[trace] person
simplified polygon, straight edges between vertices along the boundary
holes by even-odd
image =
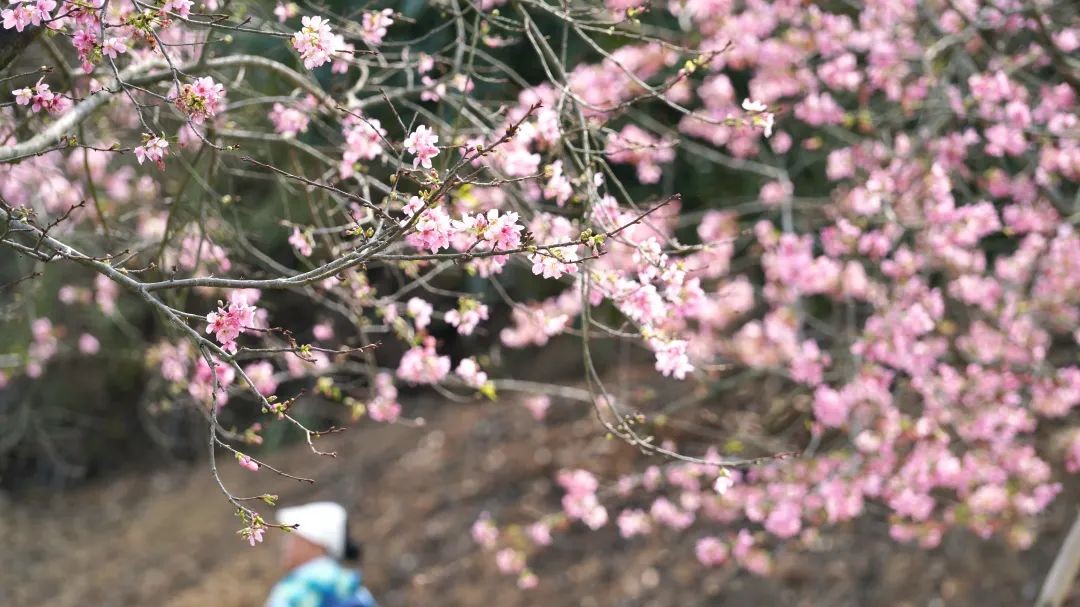
[[[340,560],[352,560],[359,557],[359,546],[349,539],[347,529],[347,513],[344,507],[334,502],[316,502],[300,506],[280,509],[276,514],[277,523],[296,527],[285,536],[281,563],[288,573],[274,586],[265,607],[378,607],[373,596],[363,584],[360,572],[341,566]]]

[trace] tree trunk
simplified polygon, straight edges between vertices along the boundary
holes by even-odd
[[[32,26],[25,28],[21,33],[13,29],[7,30],[0,30],[0,70],[4,69],[13,60],[39,35],[43,28]]]
[[[1059,552],[1045,581],[1036,603],[1037,607],[1060,607],[1064,602],[1072,586],[1077,573],[1080,568],[1080,515],[1077,516]]]

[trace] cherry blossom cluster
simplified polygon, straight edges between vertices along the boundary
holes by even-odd
[[[448,356],[440,355],[435,350],[435,338],[425,337],[422,344],[413,347],[403,354],[396,373],[399,378],[411,384],[434,384],[440,382],[449,374],[451,367],[451,360]]]
[[[142,145],[135,148],[134,153],[139,164],[148,161],[154,163],[160,168],[164,168],[164,159],[168,152],[169,142],[161,136],[144,134],[144,141]]]
[[[892,512],[892,537],[935,547],[949,527],[963,526],[985,538],[998,533],[1020,548],[1033,542],[1037,515],[1061,489],[1033,438],[1043,419],[1065,418],[1080,402],[1075,382],[1078,368],[1064,357],[1047,366],[1051,346],[1075,353],[1075,262],[1080,246],[1074,229],[1055,208],[1056,191],[1076,192],[1075,138],[1051,136],[1032,142],[1030,131],[1063,134],[1078,100],[1068,84],[1025,84],[994,68],[947,84],[903,66],[920,55],[923,30],[909,10],[875,2],[859,19],[785,6],[740,12],[720,18],[692,3],[674,2],[670,10],[715,39],[746,43],[711,59],[696,93],[704,107],[683,118],[678,128],[743,160],[819,147],[812,128],[858,125],[845,95],[854,91],[875,102],[875,115],[909,118],[920,108],[947,107],[953,122],[939,132],[894,132],[892,147],[871,138],[838,141],[820,154],[834,187],[826,221],[799,232],[784,218],[798,190],[788,176],[772,171],[761,189],[761,204],[782,214],[752,226],[765,280],[758,290],[742,276],[728,276],[740,229],[731,213],[707,213],[697,226],[702,249],[675,256],[662,219],[628,231],[609,251],[626,242],[637,245],[592,263],[590,296],[608,298],[641,327],[662,374],[688,378],[697,361],[735,360],[749,368],[783,375],[807,391],[812,442],[839,431],[851,446],[816,456],[811,464],[780,462],[742,472],[723,496],[704,492],[705,483],[617,481],[660,494],[649,509],[631,509],[618,519],[624,536],[699,526],[737,529],[726,537],[714,531],[698,541],[697,557],[707,566],[734,563],[757,573],[769,572],[767,545],[780,539],[809,543],[820,526],[860,516],[869,500],[884,503]],[[635,164],[641,183],[651,180],[658,142],[671,133],[650,133],[630,124],[608,138],[609,161]],[[555,298],[513,312],[518,330],[503,332],[503,344],[516,347],[547,343],[546,324],[581,312]],[[808,322],[806,304],[816,299],[856,313],[850,351],[838,348]],[[656,74],[634,55],[607,72],[603,63],[574,70],[589,82]],[[632,94],[601,97],[613,88],[580,86],[593,111],[618,106]],[[614,228],[622,211],[615,204],[594,209],[596,223]],[[750,71],[749,93],[741,104],[728,71]],[[953,32],[985,16],[959,15],[954,8],[944,19]],[[1030,172],[1003,168],[996,160],[1023,155],[1032,163]],[[667,90],[668,100],[690,102],[691,96],[678,85]],[[1012,240],[1009,250],[990,254],[989,241]],[[548,170],[554,179],[545,198],[555,198],[562,171]],[[868,44],[867,32],[890,32],[885,43]],[[678,466],[645,475],[683,474]],[[1070,447],[1065,464],[1075,468],[1075,447]],[[1044,54],[1036,61],[1049,71],[1051,59]],[[761,148],[760,135],[772,136],[768,150]],[[761,302],[766,306],[757,318],[747,317]]]
[[[12,91],[17,105],[29,106],[35,114],[43,110],[53,114],[60,114],[67,110],[71,105],[69,100],[63,96],[57,94],[50,90],[50,85],[46,84],[39,80],[33,87],[28,87]]]
[[[303,28],[294,34],[291,40],[292,45],[300,54],[306,68],[313,69],[331,61],[331,55],[335,50],[333,46],[335,39],[328,22],[320,16],[303,16],[302,21]]]
[[[674,143],[662,141],[635,125],[631,124],[626,126],[620,131],[609,137],[605,153],[611,162],[618,163],[633,164],[636,168],[638,180],[644,183],[657,183],[661,176],[661,164],[669,162],[674,159]]]
[[[214,81],[211,77],[199,77],[192,83],[185,83],[169,92],[169,96],[176,106],[196,124],[201,124],[208,118],[213,118],[223,106],[225,97],[225,89],[223,85]]]
[[[57,0],[12,0],[9,7],[0,11],[1,26],[5,29],[13,29],[19,33],[30,26],[40,26],[49,22],[53,18],[52,11],[57,9]]]
[[[3,29],[50,27],[69,39],[83,69],[68,92],[29,67],[9,86],[15,103],[0,107],[2,250],[94,269],[95,279],[66,282],[54,297],[66,313],[89,309],[118,324],[129,291],[179,330],[148,356],[168,395],[186,395],[214,417],[241,392],[267,417],[304,428],[288,410],[308,379],[316,395],[383,424],[409,420],[400,385],[494,398],[506,374],[495,351],[538,348],[568,336],[636,344],[647,369],[711,397],[735,380],[779,386],[780,394],[743,407],[760,460],[737,469],[728,462],[746,455],[743,441],[672,440],[646,397],[617,398],[597,387],[606,362],[588,355],[588,403],[610,433],[643,452],[670,456],[632,472],[573,468],[557,473],[561,511],[527,523],[524,544],[484,513],[472,528],[473,538],[522,589],[542,583],[528,567],[563,529],[615,529],[627,543],[647,534],[692,534],[695,557],[706,567],[735,566],[763,576],[771,571],[775,545],[810,546],[826,528],[884,509],[892,538],[932,548],[954,527],[1028,547],[1038,534],[1039,516],[1062,490],[1062,474],[1080,470],[1080,365],[1080,236],[1075,228],[1080,161],[1076,22],[1011,2],[867,1],[857,14],[805,2],[607,1],[594,7],[603,20],[568,14],[566,32],[585,41],[582,57],[552,70],[550,40],[532,18],[490,14],[500,1],[479,1],[453,52],[393,43],[390,31],[412,25],[389,9],[361,10],[356,21],[300,14],[299,4],[281,2],[258,18],[219,25],[256,35],[261,27],[300,54],[285,63],[231,52],[190,18],[193,1],[168,0],[152,9],[23,0],[2,9]],[[27,316],[17,353],[26,376],[39,379],[60,352],[107,356],[114,340]],[[315,327],[268,328],[273,304],[245,284],[304,295],[318,312]],[[537,82],[506,71],[506,52],[533,51],[549,73]],[[558,388],[521,398],[522,414],[539,421],[567,392]],[[257,177],[282,195],[254,201],[226,179]],[[244,508],[244,539],[260,542],[267,525]],[[266,214],[282,229],[247,235],[247,218]],[[238,359],[240,337],[263,342],[259,360]],[[778,436],[765,429],[770,409],[793,421]],[[290,91],[262,94],[264,68]],[[610,27],[625,41],[616,47],[589,37]],[[728,410],[701,398],[692,405],[714,419]],[[333,85],[324,85],[307,71],[331,63]],[[217,436],[257,444],[259,428]],[[254,472],[262,461],[232,449],[240,465]],[[769,458],[783,448],[805,453],[799,460]],[[373,342],[398,355],[366,354]]]
[[[344,179],[354,176],[358,163],[374,160],[383,154],[383,148],[387,133],[378,119],[362,117],[354,112],[342,119],[344,143],[341,162],[339,166],[339,174]]]
[[[310,121],[310,116],[318,104],[316,99],[309,95],[293,106],[287,106],[281,103],[275,103],[267,116],[273,124],[275,132],[286,138],[292,138],[301,133],[307,132]]]
[[[236,341],[240,335],[255,327],[257,310],[241,298],[237,301],[232,301],[226,307],[219,306],[217,311],[208,313],[206,317],[207,327],[205,332],[213,334],[226,352],[236,353],[238,347]]]
[[[401,406],[397,399],[398,392],[389,373],[381,373],[376,376],[374,383],[375,387],[375,395],[367,407],[367,412],[374,421],[392,423],[398,419],[401,413]]]
[[[196,402],[204,405],[211,404],[218,410],[225,406],[235,394],[244,392],[248,387],[239,382],[237,367],[215,356],[210,356],[211,365],[186,342],[175,344],[163,341],[152,348],[148,360],[156,369],[173,390],[186,393]],[[278,371],[270,360],[262,360],[250,363],[240,368],[262,396],[272,398],[283,381],[304,377],[327,370],[331,362],[320,352],[315,351],[303,358],[295,354],[289,354],[285,359],[284,370]],[[258,445],[262,438],[257,434],[258,428],[254,428],[245,435],[245,442]]]
[[[160,9],[160,12],[166,14],[172,13],[184,18],[186,18],[190,16],[192,6],[194,5],[194,0],[165,0]]]
[[[300,256],[309,257],[312,255],[314,244],[311,234],[306,231],[302,231],[299,227],[295,227],[292,233],[289,237],[288,242]]]
[[[455,327],[461,335],[471,335],[479,324],[483,321],[488,320],[489,316],[488,306],[470,298],[460,298],[458,308],[447,311],[444,318],[447,323]]]
[[[360,24],[361,26],[361,37],[364,42],[372,47],[379,46],[383,41],[388,32],[388,28],[395,22],[392,18],[394,11],[388,8],[377,11],[365,11],[362,15]]]
[[[431,128],[425,125],[420,125],[406,138],[403,144],[409,153],[414,155],[413,163],[413,167],[422,166],[426,169],[432,169],[431,159],[440,153],[436,145],[439,137],[433,132]]]
[[[285,2],[278,2],[274,9],[274,14],[280,23],[285,23],[288,19],[295,18],[299,13],[299,7],[297,3],[293,2],[283,3]]]

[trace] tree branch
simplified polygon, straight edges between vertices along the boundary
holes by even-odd
[[[71,132],[73,128],[87,119],[97,110],[109,102],[121,87],[120,81],[128,85],[144,86],[170,79],[174,74],[164,61],[153,61],[130,66],[121,72],[119,81],[113,82],[111,86],[86,98],[38,134],[25,141],[0,148],[0,163],[9,162],[46,151]],[[316,83],[281,63],[255,55],[237,55],[210,59],[202,65],[195,63],[181,67],[180,72],[198,68],[261,67],[275,72],[332,107],[333,101]]]

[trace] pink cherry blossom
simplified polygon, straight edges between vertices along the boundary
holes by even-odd
[[[127,45],[123,39],[116,37],[105,38],[102,44],[102,53],[111,58],[116,59],[121,54],[126,53],[128,49]]]
[[[309,232],[303,231],[298,227],[294,227],[293,231],[288,240],[289,243],[299,255],[306,257],[310,257],[313,251],[314,242]]]
[[[399,419],[401,412],[401,406],[397,400],[398,392],[393,383],[392,377],[387,373],[379,373],[376,377],[374,383],[375,396],[368,404],[368,413],[373,420],[379,422],[392,423]]]
[[[275,103],[268,117],[274,125],[275,131],[286,138],[291,138],[299,134],[307,131],[310,119],[307,112],[303,109],[291,107],[287,107],[280,103]]]
[[[32,24],[35,18],[35,13],[33,8],[28,4],[17,4],[12,8],[7,8],[0,12],[0,16],[3,20],[2,25],[3,29],[14,29],[18,32],[22,32],[26,27]]]
[[[609,519],[606,508],[600,504],[595,492],[598,486],[596,479],[592,474],[584,470],[565,470],[560,472],[557,480],[566,492],[562,501],[563,508],[567,515],[572,519],[580,520],[591,529],[597,529],[605,525]]]
[[[29,105],[30,101],[34,94],[33,90],[29,88],[25,88],[12,91],[18,105]]]
[[[134,149],[134,153],[139,164],[143,164],[144,161],[149,161],[155,163],[160,168],[164,168],[164,159],[168,152],[169,142],[161,137],[144,134],[144,143]]]
[[[525,560],[524,555],[520,552],[511,548],[506,548],[497,552],[495,558],[498,569],[505,574],[517,574],[524,570],[525,566]]]
[[[265,532],[266,528],[263,526],[258,524],[254,524],[242,530],[242,534],[248,541],[250,546],[253,547],[257,544],[263,542]]]
[[[272,363],[268,361],[258,361],[250,364],[244,367],[244,371],[255,386],[259,393],[265,396],[270,396],[276,393],[278,383],[274,376],[275,370]]]
[[[626,539],[632,538],[636,536],[648,534],[651,530],[652,526],[648,515],[643,511],[639,509],[623,510],[617,518],[617,525],[619,529],[620,536]]]
[[[551,526],[543,521],[539,521],[530,525],[526,531],[531,541],[538,546],[549,546],[553,541],[551,534]]]
[[[408,152],[415,155],[413,162],[414,169],[419,165],[426,169],[432,169],[431,159],[440,153],[436,145],[439,138],[430,128],[425,125],[420,125],[405,139],[404,146]]]
[[[303,16],[302,21],[302,29],[294,34],[291,40],[292,45],[300,54],[306,68],[313,69],[331,61],[331,53],[335,50],[332,46],[334,40],[333,33],[326,20],[318,16]]]
[[[407,351],[402,357],[397,370],[398,377],[412,384],[430,384],[437,383],[447,376],[450,371],[451,363],[449,357],[437,355],[435,348],[435,342],[433,338],[427,337],[421,346],[415,346]]]
[[[456,327],[460,335],[471,335],[480,322],[488,319],[489,312],[487,306],[479,303],[474,300],[466,298],[459,299],[459,308],[447,311],[444,316],[445,321],[452,326]]]
[[[34,113],[44,110],[54,114],[61,113],[69,107],[70,103],[66,98],[51,91],[50,86],[39,80],[34,86],[13,91],[17,105],[29,105]]]
[[[729,552],[727,547],[720,539],[713,537],[705,537],[698,540],[695,547],[695,553],[698,560],[702,565],[713,567],[723,565],[728,559]]]
[[[82,354],[91,355],[98,353],[100,350],[100,341],[92,335],[88,333],[84,333],[80,335],[78,342],[78,349]]]
[[[192,83],[186,83],[170,92],[169,97],[181,111],[188,115],[195,124],[202,124],[206,118],[213,118],[224,105],[225,89],[223,85],[214,81],[211,77],[202,77],[197,79]]]
[[[254,472],[259,470],[260,465],[250,457],[243,454],[237,453],[236,456],[239,463],[244,468]]]
[[[485,511],[481,513],[477,520],[473,524],[471,528],[471,536],[476,543],[487,549],[491,549],[495,546],[499,533],[497,528],[492,521],[489,513]]]
[[[409,299],[406,305],[406,311],[408,315],[414,319],[414,324],[418,330],[425,329],[430,323],[432,314],[434,309],[431,304],[417,297],[414,297]]]
[[[165,0],[165,1],[159,10],[163,13],[172,13],[184,18],[190,17],[191,8],[194,4],[193,0]]]
[[[548,180],[544,187],[544,194],[545,198],[554,199],[559,207],[564,206],[573,194],[573,187],[570,181],[563,173],[563,168],[562,161],[557,161],[546,167],[545,172],[548,176]]]
[[[333,326],[327,322],[322,322],[312,326],[312,332],[315,339],[324,342],[333,339],[334,335]]]
[[[611,162],[632,164],[636,166],[638,179],[643,183],[657,183],[661,175],[660,164],[668,162],[674,159],[674,143],[656,137],[636,125],[630,124],[625,127],[619,132],[610,137],[605,152]]]
[[[748,112],[752,113],[751,123],[755,126],[761,127],[766,138],[770,137],[773,133],[775,121],[775,114],[768,111],[768,107],[763,103],[759,101],[753,101],[750,99],[745,99],[742,103],[742,108]]]
[[[536,395],[525,398],[523,402],[524,406],[528,409],[533,418],[537,420],[543,420],[546,416],[547,412],[550,407],[551,401],[547,395]]]
[[[339,167],[339,174],[344,178],[351,176],[355,173],[355,165],[361,160],[371,161],[383,153],[383,143],[387,133],[382,127],[379,120],[371,118],[360,119],[350,115],[344,122],[345,149],[342,156],[342,161]]]
[[[574,262],[578,260],[577,254],[569,247],[562,247],[532,254],[528,257],[532,264],[532,273],[545,278],[556,279],[566,274],[577,272],[577,266]]]
[[[735,481],[730,474],[725,472],[717,477],[713,485],[713,489],[718,495],[723,495],[734,486]]]
[[[684,379],[688,373],[694,369],[686,353],[688,343],[684,340],[674,340],[666,342],[655,339],[649,343],[656,353],[656,369],[666,376],[673,376],[679,379]]]
[[[813,547],[830,527],[867,515],[887,520],[892,539],[933,548],[955,527],[1023,549],[1034,541],[1040,515],[1063,489],[1057,457],[1069,472],[1080,470],[1080,434],[1072,421],[1080,404],[1080,240],[1070,206],[1080,174],[1078,95],[1060,71],[1080,47],[1080,30],[1066,19],[1041,19],[1001,4],[961,2],[932,14],[879,0],[845,11],[826,3],[606,0],[596,18],[612,20],[611,36],[586,28],[601,46],[521,82],[491,61],[485,48],[538,45],[550,32],[512,36],[515,11],[485,17],[437,50],[420,39],[392,41],[395,10],[366,8],[332,17],[304,16],[299,32],[280,35],[309,70],[331,63],[319,81],[295,75],[269,36],[264,57],[229,55],[191,26],[192,0],[163,0],[142,13],[112,2],[108,11],[52,0],[5,2],[0,19],[11,35],[38,27],[85,71],[82,77],[27,80],[38,52],[19,57],[0,123],[11,162],[0,163],[0,196],[18,216],[92,256],[127,250],[149,260],[97,257],[64,272],[97,269],[93,277],[64,274],[54,302],[48,281],[32,284],[61,316],[13,322],[3,382],[62,372],[62,355],[121,356],[122,331],[99,343],[79,314],[98,313],[116,320],[152,300],[175,309],[145,360],[162,378],[146,384],[154,402],[184,401],[217,411],[237,393],[270,397],[284,376],[344,405],[355,416],[395,424],[404,412],[396,381],[448,395],[526,389],[524,422],[544,420],[554,397],[594,405],[636,448],[693,454],[693,461],[596,460],[605,482],[559,454],[558,505],[503,536],[485,513],[472,533],[523,589],[539,582],[526,563],[569,524],[575,534],[615,524],[624,538],[660,533],[710,567],[729,566],[767,575],[771,550]],[[553,339],[600,339],[630,353],[636,343],[655,358],[642,372],[685,382],[678,394],[714,395],[717,381],[769,380],[766,401],[693,419],[738,430],[745,457],[765,457],[744,471],[727,471],[720,444],[660,422],[667,392],[656,395],[604,379],[589,390],[501,380],[505,361],[526,360]],[[379,342],[377,353],[328,354],[268,331],[266,350],[293,350],[260,361],[222,359],[182,337],[190,306],[222,297],[206,328],[225,353],[238,353],[240,336],[271,326],[253,291],[223,291],[219,285],[266,280],[296,296],[320,303],[314,327],[283,322],[295,336],[344,349]],[[775,413],[812,447],[802,458],[768,458],[783,447],[760,432]],[[662,22],[665,42],[617,34]],[[24,254],[37,238],[17,226],[6,239]],[[265,525],[249,512],[240,534],[254,545]],[[231,4],[208,0],[197,5],[243,23]],[[282,23],[299,16],[297,3],[278,2],[273,14]],[[238,99],[228,106],[217,76],[236,83]],[[435,171],[439,136],[456,154]],[[159,128],[176,123],[180,155]],[[265,421],[289,422],[276,399]],[[293,229],[249,235],[246,230],[274,224]],[[126,88],[113,83],[113,63],[122,63]],[[493,11],[501,0],[479,0],[470,9]],[[43,240],[39,254],[71,256]],[[562,23],[574,27],[584,13],[569,11]],[[169,106],[155,107],[153,96],[168,91]],[[355,330],[331,345],[348,320]],[[499,504],[509,519],[527,514]]]
[[[522,590],[528,590],[534,588],[539,584],[539,577],[529,570],[525,570],[518,576],[517,587]]]
[[[219,408],[226,404],[229,398],[228,389],[235,380],[235,371],[232,366],[212,357],[213,368],[208,364],[203,356],[197,356],[195,372],[188,386],[188,392],[191,397],[200,402],[214,401],[215,406]]]
[[[294,2],[277,2],[274,9],[274,15],[276,16],[279,23],[283,23],[299,14],[299,6]]]
[[[379,46],[388,32],[388,27],[394,23],[392,17],[394,13],[390,8],[377,11],[365,11],[361,18],[361,37],[365,43],[371,46]]]
[[[437,206],[420,211],[419,219],[414,223],[414,230],[406,235],[405,242],[418,249],[425,250],[435,253],[442,249],[449,247],[453,226],[449,217],[441,207]]]
[[[208,324],[206,332],[214,335],[225,351],[236,354],[237,348],[236,340],[240,335],[255,327],[257,309],[242,302],[231,302],[225,307],[219,307],[217,311],[207,314],[206,319]]]
[[[462,379],[467,386],[480,389],[487,382],[488,378],[487,374],[481,370],[478,364],[472,357],[462,359],[455,370],[455,374]]]

